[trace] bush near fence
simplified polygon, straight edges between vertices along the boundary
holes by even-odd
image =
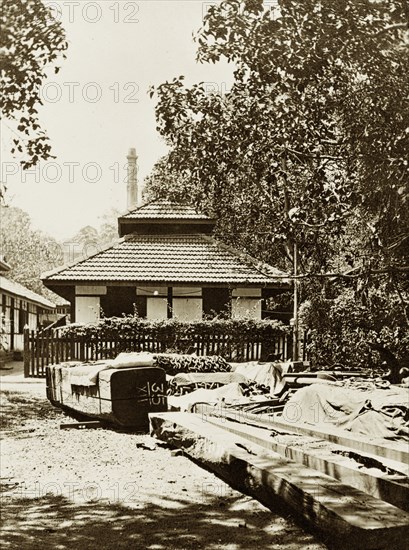
[[[149,320],[131,316],[106,318],[96,323],[84,325],[76,324],[69,325],[60,329],[59,334],[63,337],[73,337],[77,339],[84,339],[91,344],[93,343],[100,348],[102,341],[115,341],[117,344],[115,352],[126,351],[137,351],[138,341],[141,349],[165,352],[184,353],[195,352],[200,355],[205,355],[217,353],[230,359],[235,357],[239,360],[247,359],[248,354],[245,349],[246,345],[258,344],[263,350],[262,355],[266,356],[275,352],[275,345],[278,340],[289,334],[289,327],[277,320],[258,320],[234,319],[184,322],[177,319],[159,320]],[[149,342],[155,343],[149,347]]]
[[[290,331],[289,327],[277,320],[241,320],[237,319],[185,322],[174,319],[153,321],[131,316],[125,316],[120,318],[107,318],[93,324],[82,325],[74,324],[62,327],[50,334],[26,333],[25,338],[25,376],[44,376],[45,366],[52,363],[73,360],[89,361],[112,358],[121,352],[140,351],[148,351],[154,353],[195,353],[199,355],[219,355],[229,361],[265,360],[271,354],[284,359],[288,359]]]

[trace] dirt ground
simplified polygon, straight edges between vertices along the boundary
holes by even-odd
[[[304,549],[317,550],[327,548],[291,518],[269,510],[251,498],[235,491],[215,476],[147,435],[124,433],[110,429],[60,429],[60,423],[74,421],[69,416],[52,406],[45,398],[45,381],[23,380],[20,365],[13,369],[0,372],[2,413],[0,418],[2,433],[1,458],[1,507],[2,513],[1,548],[8,549],[145,549],[202,549],[217,550],[272,549]]]

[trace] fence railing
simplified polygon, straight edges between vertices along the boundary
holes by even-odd
[[[163,353],[169,351],[169,342],[143,334],[123,337],[82,337],[74,334],[63,336],[47,331],[40,333],[24,329],[24,371],[25,377],[45,377],[45,369],[47,365],[76,360],[81,361],[93,361],[113,358],[121,352],[130,351],[145,351],[155,353]],[[228,361],[246,361],[266,359],[271,354],[283,360],[291,359],[291,335],[277,335],[273,340],[268,342],[250,339],[236,343],[229,334],[210,334],[206,335],[197,335],[185,341],[178,340],[177,351],[181,353],[195,353],[200,356],[211,355],[220,355]]]

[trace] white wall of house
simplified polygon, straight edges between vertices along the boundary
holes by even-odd
[[[197,287],[173,287],[172,292],[173,299],[172,300],[172,317],[177,318],[182,321],[195,321],[202,320],[203,312],[202,289]]]
[[[147,319],[156,320],[160,320],[167,319],[168,313],[167,301],[168,291],[168,287],[137,287],[136,292],[137,296],[146,296],[146,315]]]
[[[76,297],[75,298],[75,322],[84,323],[92,323],[97,322],[100,318],[100,296],[107,294],[107,287],[102,285],[77,285],[75,288]]]
[[[237,319],[244,319],[242,318],[260,320],[262,315],[262,305],[260,299],[242,298],[236,298],[232,300],[232,318]]]
[[[237,288],[232,290],[232,301],[231,306],[232,318],[242,318],[258,320],[262,318],[262,298],[261,289],[254,288]]]
[[[157,320],[166,319],[168,314],[167,302],[167,298],[159,297],[147,297],[147,319]]]
[[[14,337],[14,351],[18,351],[19,352],[24,350],[24,335],[22,334],[15,334]]]
[[[75,321],[81,323],[92,323],[98,321],[100,317],[100,296],[76,296],[75,303]]]
[[[107,287],[102,285],[77,285],[75,288],[75,292],[78,297],[78,295],[87,296],[95,296],[106,295],[107,293]]]
[[[201,298],[188,298],[174,297],[172,305],[172,317],[177,318],[182,321],[192,321],[201,320],[202,318],[203,307]]]
[[[172,287],[172,300],[171,309],[173,318],[177,318],[183,321],[188,321],[201,320],[203,311],[202,298],[202,289],[197,287]],[[136,293],[140,296],[146,296],[147,302],[147,319],[168,319],[168,287],[138,287]]]
[[[185,321],[194,321],[201,320],[203,316],[203,308],[202,289],[197,287],[172,287],[172,317]],[[260,288],[243,288],[233,288],[231,306],[232,318],[262,319],[262,292]],[[76,322],[90,323],[99,320],[100,312],[100,296],[106,293],[106,287],[100,286],[84,286],[76,286]],[[146,296],[146,317],[153,320],[168,319],[168,287],[138,287],[136,291],[137,296]]]

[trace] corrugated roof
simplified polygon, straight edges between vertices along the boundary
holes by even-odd
[[[87,259],[78,262],[68,267],[58,269],[43,276],[44,283],[76,281],[112,282],[179,283],[246,285],[261,285],[284,282],[282,278],[285,274],[277,269],[258,262],[228,247],[208,236],[200,234],[186,235],[140,235],[132,234],[123,239],[120,243]]]
[[[165,199],[160,199],[147,203],[128,213],[120,217],[120,219],[131,220],[154,220],[163,219],[174,220],[178,219],[183,220],[197,220],[210,221],[213,219],[208,216],[198,212],[191,206],[174,203]]]
[[[20,284],[5,277],[0,276],[0,290],[8,292],[21,298],[35,303],[41,306],[53,309],[56,305],[42,296],[32,291]]]

